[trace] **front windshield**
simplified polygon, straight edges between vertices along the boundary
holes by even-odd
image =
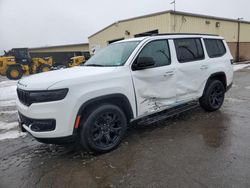
[[[123,42],[112,44],[108,46],[100,51],[95,55],[88,60],[84,65],[87,66],[120,66],[124,65],[127,60],[136,47],[139,43],[139,41],[131,41],[129,42]]]

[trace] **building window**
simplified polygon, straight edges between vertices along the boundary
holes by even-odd
[[[158,30],[153,30],[151,31],[150,31],[138,34],[134,35],[135,38],[139,37],[150,36],[156,34],[160,33],[159,32]]]
[[[121,39],[117,39],[108,41],[108,44],[113,44],[111,43],[117,42],[125,39],[123,38],[119,38]]]

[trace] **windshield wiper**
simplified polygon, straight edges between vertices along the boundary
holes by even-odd
[[[100,67],[104,67],[104,65],[96,64],[86,64],[83,66],[91,66]]]

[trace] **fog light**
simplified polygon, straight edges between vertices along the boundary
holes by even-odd
[[[32,131],[37,132],[46,132],[55,130],[56,124],[55,120],[34,120],[31,125],[30,128]]]

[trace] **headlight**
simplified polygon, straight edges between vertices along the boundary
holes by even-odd
[[[8,59],[8,61],[12,61],[12,62],[16,60],[12,58],[10,59]]]
[[[61,100],[65,98],[68,92],[68,89],[51,90],[45,91],[26,91],[18,89],[17,90],[18,97],[20,101],[21,102],[26,105],[29,106],[33,103],[39,103],[46,102],[57,101]]]

